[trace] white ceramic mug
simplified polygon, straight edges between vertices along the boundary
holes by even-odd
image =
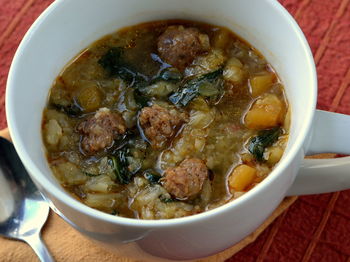
[[[6,105],[8,124],[12,138],[19,155],[35,183],[51,204],[52,208],[74,227],[85,235],[126,256],[152,260],[156,257],[181,260],[208,256],[231,246],[256,229],[271,213],[287,194],[302,194],[326,192],[350,188],[350,162],[348,158],[325,160],[309,160],[302,162],[306,152],[327,152],[350,153],[350,143],[346,135],[347,129],[350,125],[350,117],[316,110],[317,88],[315,67],[310,49],[298,25],[276,0],[143,0],[57,0],[36,21],[29,30],[18,49],[12,64],[7,85]],[[136,24],[141,22],[171,18],[191,19],[228,27],[245,39],[260,51],[273,66],[284,84],[292,112],[292,121],[289,142],[282,159],[273,171],[263,182],[235,201],[207,212],[189,217],[168,220],[152,221],[129,219],[110,215],[87,207],[70,196],[59,184],[53,176],[46,161],[41,134],[42,112],[47,100],[49,90],[55,78],[66,64],[84,48],[97,39],[122,27]]]

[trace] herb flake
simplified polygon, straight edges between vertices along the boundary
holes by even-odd
[[[176,92],[169,96],[169,100],[175,105],[185,106],[196,97],[199,95],[199,88],[206,83],[214,83],[221,76],[222,76],[223,71],[222,69],[218,69],[218,70],[205,74],[197,78],[192,79],[190,80],[186,83],[185,84],[182,89]]]
[[[159,183],[159,181],[161,178],[161,176],[152,171],[146,171],[144,172],[144,176],[150,183],[151,184],[155,184]]]
[[[270,146],[275,142],[277,141],[279,136],[282,134],[282,130],[280,127],[276,127],[276,128],[265,130],[260,131],[259,134],[251,139],[248,148],[249,152],[255,157],[255,159],[261,162],[265,159],[263,158],[265,149]]]
[[[161,202],[166,203],[170,203],[179,201],[177,199],[169,198],[163,195],[160,195],[159,198]]]
[[[110,76],[114,77],[118,77],[127,82],[130,86],[137,87],[144,85],[147,83],[146,77],[139,73],[135,71],[135,69],[130,64],[126,62],[123,56],[124,48],[120,47],[111,47],[97,62],[107,71]]]
[[[115,156],[111,156],[110,159],[112,168],[117,180],[120,184],[128,184],[130,183],[132,178],[132,174],[129,172],[128,168],[129,162],[128,164],[127,156],[128,150],[126,149],[122,149],[118,151],[117,151]]]

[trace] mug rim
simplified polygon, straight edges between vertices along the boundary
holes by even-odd
[[[169,219],[149,220],[114,216],[92,208],[75,199],[69,195],[69,193],[59,189],[60,185],[56,185],[47,178],[39,169],[29,155],[18,131],[15,117],[11,114],[12,108],[16,106],[12,99],[14,96],[14,84],[16,76],[16,69],[18,64],[21,60],[21,55],[26,49],[26,45],[32,36],[49,15],[54,15],[58,8],[62,5],[69,3],[70,0],[62,0],[51,3],[40,15],[31,26],[22,40],[15,54],[10,68],[7,82],[6,99],[6,115],[8,122],[8,126],[15,148],[31,177],[32,177],[60,201],[72,209],[97,220],[102,220],[110,223],[140,228],[145,227],[150,227],[155,228],[176,226],[194,223],[214,217],[224,213],[237,206],[242,205],[255,195],[257,195],[270,183],[280,175],[282,175],[283,171],[293,160],[303,146],[305,140],[310,131],[312,122],[316,107],[317,95],[317,75],[312,53],[305,37],[302,31],[295,20],[281,4],[277,1],[265,0],[270,6],[282,15],[284,20],[291,26],[294,32],[298,37],[306,57],[307,65],[312,73],[309,77],[312,83],[311,100],[312,98],[311,106],[307,113],[303,116],[304,128],[299,132],[294,144],[290,146],[289,151],[281,161],[263,181],[240,197],[213,209],[189,216]]]

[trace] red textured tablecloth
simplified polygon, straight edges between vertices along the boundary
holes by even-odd
[[[350,190],[329,194],[300,197],[293,206],[265,230],[256,241],[248,246],[227,261],[345,261],[350,262]],[[323,110],[334,111],[350,115],[350,0],[281,0],[281,2],[295,18],[304,32],[312,49],[317,67],[319,84],[318,108]],[[0,0],[0,129],[6,127],[4,100],[5,87],[9,67],[15,51],[24,34],[39,14],[50,4],[53,0]]]

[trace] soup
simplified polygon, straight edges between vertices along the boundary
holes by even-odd
[[[143,219],[168,219],[196,214],[215,208],[239,197],[260,183],[272,170],[282,156],[288,139],[289,111],[282,84],[273,69],[259,52],[226,28],[197,22],[178,20],[166,20],[146,23],[124,28],[97,41],[85,49],[63,69],[51,88],[47,105],[43,113],[42,132],[50,167],[61,185],[76,198],[90,207],[118,216]]]

